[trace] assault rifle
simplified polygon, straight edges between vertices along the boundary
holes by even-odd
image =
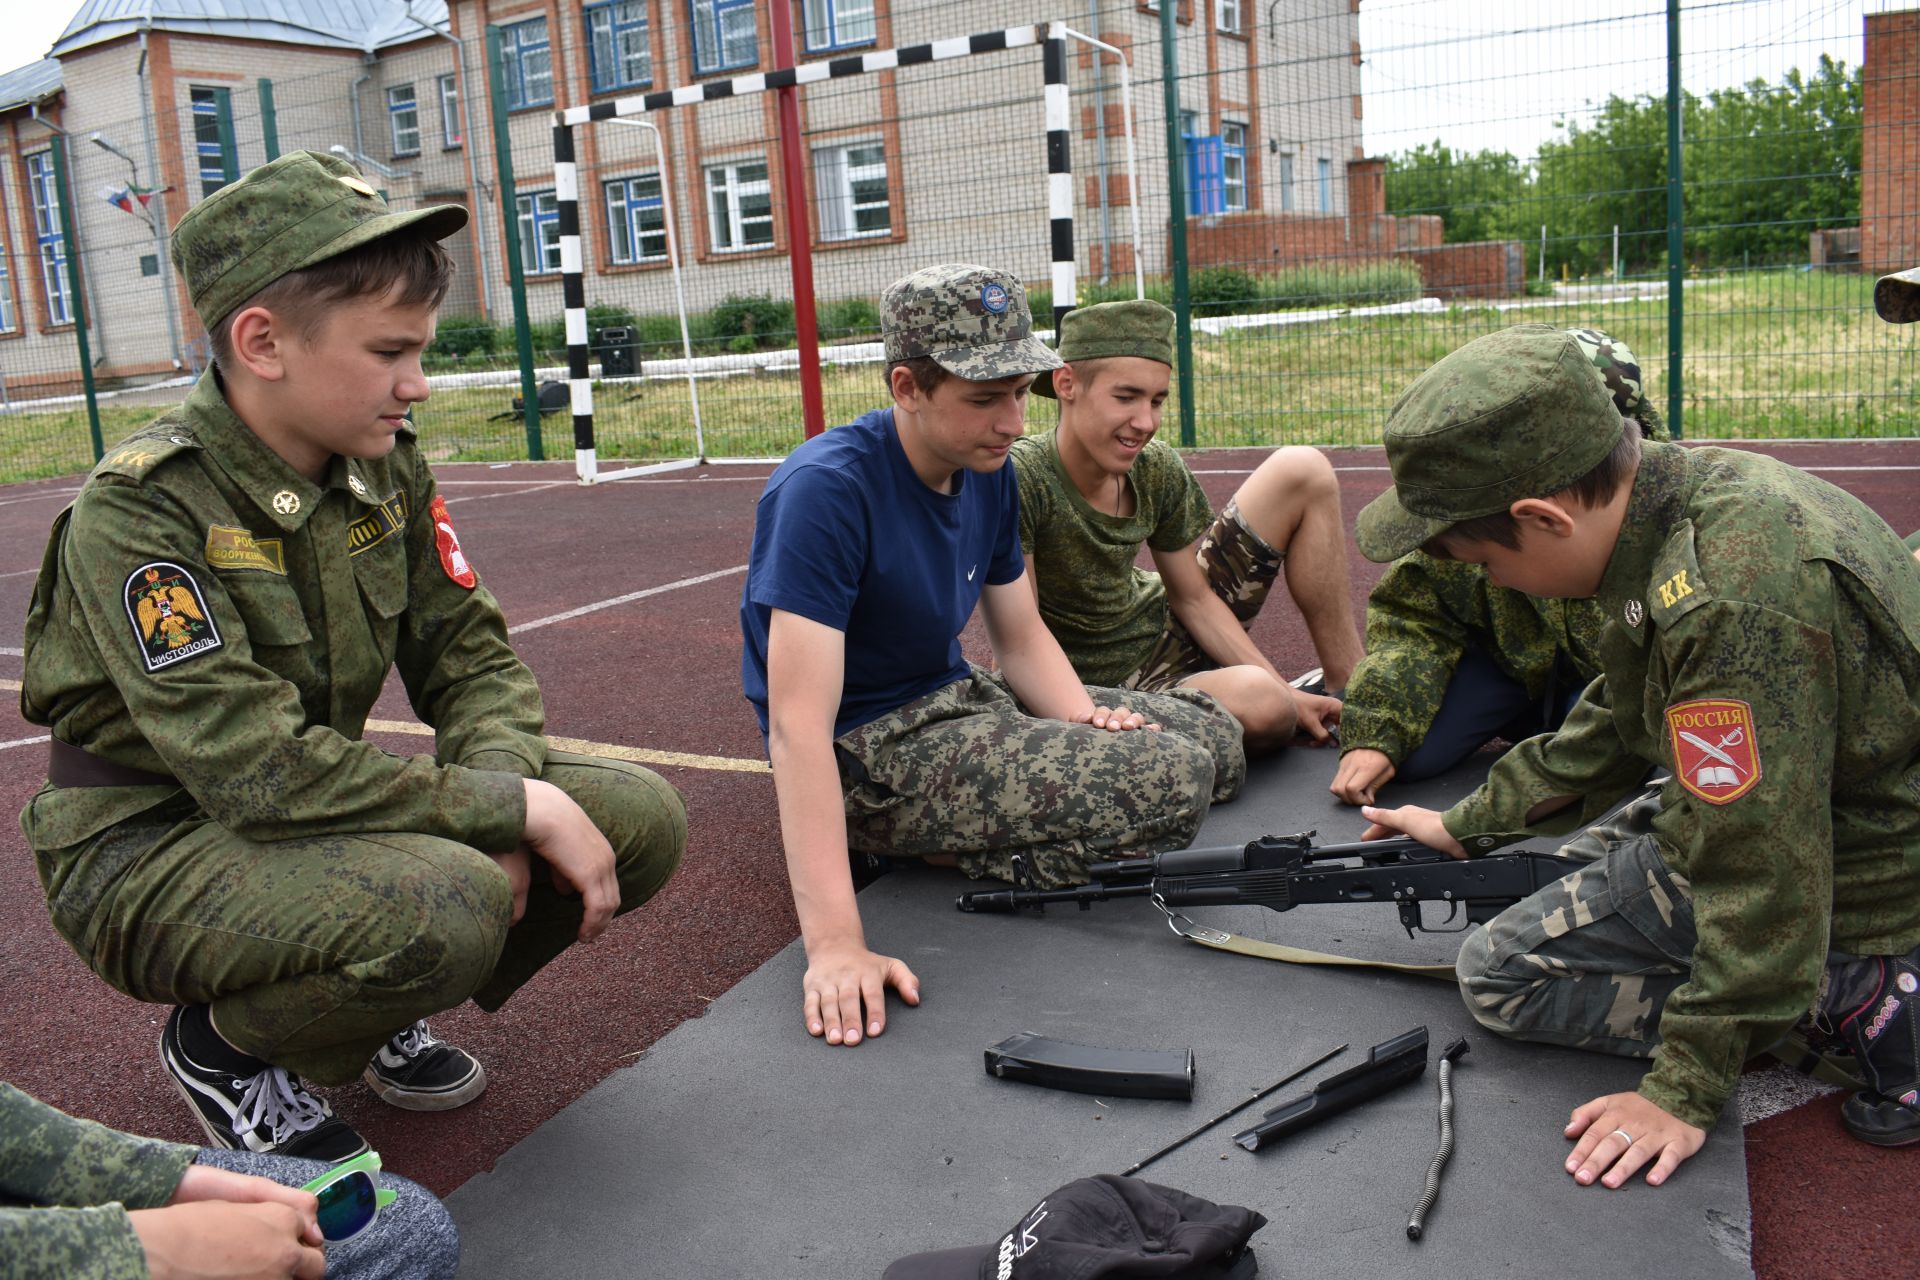
[[[965,892],[955,901],[959,911],[998,914],[1073,902],[1085,911],[1096,901],[1143,896],[1163,909],[1203,905],[1259,905],[1283,912],[1307,903],[1393,902],[1410,939],[1417,930],[1436,933],[1458,932],[1493,918],[1500,911],[1583,865],[1574,859],[1520,850],[1460,860],[1408,837],[1316,846],[1313,831],[1287,836],[1265,836],[1244,845],[1175,850],[1144,858],[1092,863],[1090,884],[1053,890],[1022,888]],[[1430,924],[1422,913],[1426,902],[1447,906],[1446,917]],[[1016,857],[1016,878],[1025,869]]]

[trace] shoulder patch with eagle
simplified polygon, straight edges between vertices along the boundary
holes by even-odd
[[[149,674],[218,648],[223,644],[197,583],[187,570],[169,562],[153,562],[136,569],[125,582],[125,601],[135,640]]]

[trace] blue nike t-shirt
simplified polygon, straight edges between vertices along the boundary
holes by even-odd
[[[952,494],[935,493],[918,477],[904,452],[889,408],[874,411],[804,443],[772,474],[758,503],[753,542],[741,606],[743,687],[765,735],[768,729],[767,654],[771,610],[782,609],[845,633],[844,687],[834,729],[836,737],[968,675],[958,639],[986,585],[1017,582],[1025,567],[1018,539],[1018,495],[1011,466],[986,474],[959,471]]]

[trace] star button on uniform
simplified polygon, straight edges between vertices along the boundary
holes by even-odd
[[[355,495],[364,497],[367,491],[365,485],[357,475],[349,475],[348,482],[350,488]]]
[[[300,509],[301,504],[299,496],[292,491],[283,489],[275,494],[272,500],[272,505],[275,511],[284,515],[291,515],[297,513]]]
[[[1629,599],[1624,606],[1624,619],[1629,627],[1637,628],[1641,625],[1644,618],[1644,606],[1638,599]]]

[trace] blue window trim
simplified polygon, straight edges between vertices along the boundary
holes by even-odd
[[[551,105],[554,101],[552,88],[551,59],[549,63],[548,87],[545,97],[530,99],[527,95],[524,71],[524,59],[533,52],[550,52],[551,44],[544,16],[501,27],[502,58],[506,74],[505,87],[508,109],[512,110]],[[531,39],[531,30],[537,27],[540,33],[537,40]]]
[[[1217,135],[1187,136],[1182,139],[1187,162],[1187,212],[1189,217],[1220,214],[1224,209],[1223,152],[1221,138]]]
[[[650,178],[658,189],[660,174],[650,171],[630,177],[608,180],[605,185],[609,218],[615,216],[616,208],[625,222],[630,256],[623,262],[616,258],[611,259],[620,265],[667,261],[668,253],[664,243],[659,254],[647,254],[642,247],[642,231],[638,218],[640,212],[646,210],[664,210],[664,200],[659,194],[649,197],[635,194],[635,188]],[[650,234],[664,235],[664,224],[659,232]]]
[[[50,149],[25,156],[36,239],[36,256],[42,275],[42,286],[46,293],[49,325],[73,324],[72,285],[64,239],[60,226],[60,207]]]
[[[823,42],[815,42],[813,29],[805,23],[805,5],[802,6],[803,43],[806,53],[813,54],[875,45],[877,41],[879,0],[870,0],[869,19],[874,24],[874,34],[855,40],[840,40],[836,38],[840,23],[839,9],[844,0],[819,0],[827,9],[826,30],[830,38]]]
[[[1221,137],[1221,194],[1222,208],[1228,212],[1246,211],[1249,207],[1247,151],[1244,141],[1247,135],[1247,126],[1234,122],[1241,132],[1242,145],[1236,146],[1226,142],[1227,126],[1223,123]],[[1228,198],[1228,189],[1225,181],[1226,161],[1230,158],[1237,158],[1240,163],[1240,173],[1239,204],[1232,204]]]
[[[531,223],[531,237],[522,236],[521,251],[523,273],[527,275],[552,275],[561,272],[557,249],[559,213],[555,189],[516,192],[516,206],[525,203],[528,212],[524,215],[516,208],[516,219],[526,217]],[[550,225],[554,228],[555,251],[553,265],[546,265],[544,230]],[[542,208],[542,199],[546,200],[546,208]]]
[[[190,107],[195,120],[196,152],[199,159],[198,171],[203,197],[238,179],[237,157],[234,153],[230,90],[224,87],[190,86]],[[207,117],[213,122],[218,140],[208,141],[199,138],[199,117]]]
[[[686,0],[693,41],[694,75],[703,75],[755,66],[759,60],[756,29],[753,55],[745,59],[733,62],[725,61],[724,41],[722,35],[722,17],[726,12],[744,9],[750,13],[754,11],[754,0]],[[701,11],[704,7],[707,14],[705,29],[715,60],[709,63],[702,61],[701,39],[702,31]]]
[[[618,9],[621,0],[603,0],[602,3],[591,4],[582,9],[589,55],[591,92],[597,93],[651,85],[653,80],[650,50],[647,76],[629,81],[620,77],[618,46],[621,34],[636,31],[644,33],[650,42],[650,20],[646,3],[642,0],[640,7],[641,16],[638,21],[624,23],[619,20]],[[606,68],[601,67],[594,37],[594,16],[604,10],[609,20],[609,44],[613,51],[614,67]]]

